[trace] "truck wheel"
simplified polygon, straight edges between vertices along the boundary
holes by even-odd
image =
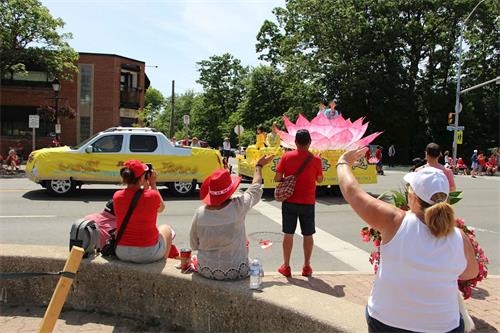
[[[62,180],[50,180],[46,181],[46,188],[51,195],[60,196],[68,195],[69,194],[75,190],[76,184],[73,180],[69,179],[66,179]]]
[[[174,182],[169,184],[169,188],[173,195],[177,196],[178,197],[187,197],[192,195],[196,189],[196,185],[197,185],[196,181],[191,181],[193,182]]]
[[[338,185],[331,185],[330,189],[331,193],[334,197],[342,197],[342,192],[341,194],[340,186]]]

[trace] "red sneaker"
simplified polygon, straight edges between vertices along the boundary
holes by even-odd
[[[282,274],[283,276],[287,277],[291,277],[291,270],[290,266],[286,266],[283,264],[278,268],[278,272]]]
[[[312,267],[308,265],[309,266],[303,266],[302,271],[302,276],[307,277],[311,276],[313,272]]]

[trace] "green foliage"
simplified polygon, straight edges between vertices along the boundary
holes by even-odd
[[[150,86],[146,91],[144,95],[144,109],[140,111],[138,117],[143,124],[148,127],[154,127],[155,122],[158,118],[163,109],[165,103],[165,99],[162,93],[158,90]]]
[[[451,144],[451,133],[446,131],[446,114],[454,109],[454,81],[456,58],[455,50],[459,32],[459,23],[473,8],[478,1],[466,0],[442,1],[436,0],[414,1],[384,0],[291,0],[286,2],[286,8],[275,8],[277,23],[266,21],[259,32],[256,48],[261,53],[260,58],[285,69],[285,73],[300,77],[302,81],[318,86],[318,92],[323,92],[326,97],[337,99],[338,108],[346,117],[355,118],[366,115],[371,123],[371,131],[385,130],[378,143],[385,145],[397,143],[399,155],[406,161],[422,150],[426,142],[435,141],[446,147]],[[485,1],[478,8],[467,24],[466,42],[471,48],[464,54],[466,73],[474,71],[474,82],[479,83],[493,78],[499,65],[497,38],[499,3],[494,1]],[[466,128],[475,119],[474,127],[483,130],[479,137],[490,146],[498,145],[498,112],[489,111],[498,108],[494,85],[476,93],[481,95],[468,103],[470,119],[463,117]]]
[[[242,100],[244,92],[243,80],[248,72],[248,68],[242,66],[240,61],[227,53],[220,56],[215,55],[206,60],[198,62],[200,77],[197,82],[203,86],[204,90],[202,103],[198,102],[193,105],[193,126],[200,135],[198,136],[209,142],[211,146],[217,146],[221,144],[224,127],[220,126],[227,121],[232,113],[236,111],[239,104]]]
[[[57,31],[65,26],[62,19],[52,17],[48,9],[37,0],[2,0],[0,4],[0,37],[1,43],[0,72],[10,71],[16,73],[24,73],[28,66],[35,66],[55,76],[71,80],[73,73],[78,70],[75,64],[78,58],[78,53],[70,47],[66,40],[72,38],[71,33],[61,33]]]

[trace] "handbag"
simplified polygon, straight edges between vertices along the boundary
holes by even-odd
[[[110,231],[110,237],[105,244],[101,250],[101,254],[106,257],[116,256],[116,247],[123,234],[133,212],[136,206],[139,199],[143,192],[143,189],[139,189],[134,195],[128,210],[121,225],[117,235],[115,235],[116,228]]]
[[[278,183],[276,187],[274,192],[274,196],[276,201],[282,202],[288,199],[294,192],[296,184],[297,177],[301,174],[307,165],[314,156],[310,154],[303,163],[295,174],[285,177]]]

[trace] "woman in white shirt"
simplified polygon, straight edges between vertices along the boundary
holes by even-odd
[[[447,202],[449,191],[449,183],[443,171],[428,166],[419,172],[407,174],[404,178],[409,185],[408,200],[410,209],[408,213],[394,206],[372,197],[361,188],[352,172],[352,165],[364,155],[367,147],[343,153],[336,166],[340,187],[344,197],[354,210],[367,224],[381,232],[382,239],[380,264],[368,303],[366,314],[369,332],[464,332],[464,325],[459,310],[457,279],[472,279],[478,275],[478,266],[471,243],[460,229],[455,228],[454,210]]]
[[[252,183],[243,195],[232,197],[241,181],[241,177],[230,175],[227,169],[216,170],[204,181],[200,190],[200,197],[204,204],[195,212],[190,232],[190,244],[193,250],[197,250],[198,265],[197,270],[199,274],[206,278],[218,280],[235,280],[248,277],[249,271],[248,249],[246,243],[245,217],[252,207],[260,201],[263,191],[261,187],[262,177],[262,168],[272,160],[273,156],[263,156],[257,163]]]

